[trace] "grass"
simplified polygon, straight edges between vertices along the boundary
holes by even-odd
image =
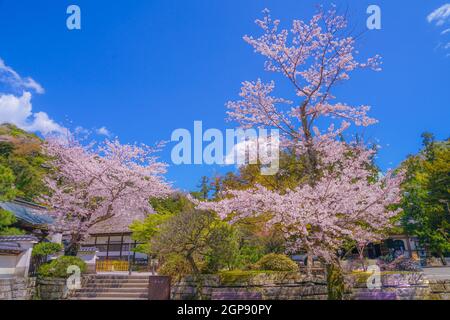
[[[255,277],[259,275],[279,275],[283,277],[290,274],[297,274],[297,272],[285,272],[265,270],[232,270],[230,271],[222,271],[218,273],[221,283],[226,284],[230,284],[244,282],[248,281]]]
[[[362,283],[367,281],[368,277],[372,275],[373,274],[372,272],[362,271],[353,271],[352,270],[351,275],[355,276],[355,278],[358,283]],[[401,274],[411,274],[416,273],[418,272],[410,271],[381,271],[380,274],[380,276],[386,275]]]

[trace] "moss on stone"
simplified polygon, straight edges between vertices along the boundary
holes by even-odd
[[[290,280],[295,281],[299,276],[298,272],[285,272],[262,270],[250,270],[246,271],[242,270],[235,270],[231,271],[224,271],[219,273],[220,283],[226,285],[235,285],[253,283],[277,282],[282,281]]]
[[[270,271],[251,270],[247,271],[239,270],[234,270],[232,271],[224,271],[219,273],[220,282],[223,284],[233,284],[244,283],[249,281],[255,277],[259,275],[265,275],[263,274],[274,273]]]
[[[353,276],[356,282],[356,283],[361,284],[366,283],[367,279],[373,274],[372,272],[362,271],[352,271],[351,276]],[[395,275],[400,274],[404,275],[409,274],[417,274],[417,272],[411,271],[381,271],[379,276]]]

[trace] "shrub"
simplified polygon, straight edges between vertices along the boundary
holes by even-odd
[[[15,216],[11,212],[4,210],[0,207],[0,236],[21,235],[25,233],[21,230],[17,228],[11,227],[17,220]],[[6,191],[2,191],[2,185],[3,181],[0,181],[0,203],[2,200],[2,196],[5,200],[5,196],[1,195]],[[2,176],[1,167],[1,163],[0,165],[0,180],[5,178]]]
[[[171,255],[162,265],[158,270],[158,274],[172,277],[172,280],[175,281],[186,275],[192,274],[193,272],[192,268],[189,262],[183,257],[179,255]]]
[[[67,273],[68,267],[74,265],[79,267],[82,273],[86,271],[86,263],[81,259],[77,257],[69,256],[62,256],[45,264],[39,267],[38,272],[38,276],[45,278],[67,278],[71,275]]]
[[[34,246],[32,253],[32,256],[41,256],[45,257],[45,256],[54,254],[60,252],[64,248],[62,244],[50,242],[41,242]]]
[[[244,245],[244,246],[240,248],[237,258],[237,263],[236,263],[239,268],[246,269],[250,268],[250,267],[258,262],[264,255],[264,247],[260,246]]]
[[[287,256],[283,254],[276,254],[272,253],[264,256],[256,263],[254,267],[258,270],[281,271],[288,271],[293,272],[299,270],[298,265],[291,259]]]
[[[239,238],[235,229],[227,223],[220,221],[218,221],[212,226],[210,236],[208,241],[209,249],[206,253],[204,259],[204,267],[202,270],[203,273],[215,273],[223,268],[232,269],[235,267],[237,258],[239,251]]]

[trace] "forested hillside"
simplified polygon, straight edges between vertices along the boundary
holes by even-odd
[[[3,123],[0,127],[0,201],[8,201],[18,197],[31,201],[35,200],[38,196],[46,191],[43,181],[43,177],[47,170],[44,164],[46,160],[41,151],[42,141],[38,136],[26,132],[13,125]],[[19,234],[20,230],[10,227],[16,220],[12,214],[4,210],[0,209],[0,235]]]

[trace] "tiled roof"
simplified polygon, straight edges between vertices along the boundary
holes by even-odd
[[[24,250],[20,245],[19,243],[11,242],[0,242],[0,253],[6,253],[19,254],[23,252]]]
[[[105,221],[98,223],[89,229],[89,234],[101,234],[122,233],[126,233],[130,232],[129,226],[133,221],[137,220],[141,220],[145,219],[146,215],[144,214],[127,214],[126,209],[122,209],[122,212],[118,212],[115,216]]]
[[[0,203],[0,207],[7,211],[11,212],[15,215],[17,219],[21,220],[33,225],[38,225],[51,224],[54,220],[46,214],[45,208],[24,201],[16,200],[16,201]]]
[[[39,240],[35,236],[31,235],[14,235],[10,236],[0,236],[0,246],[1,244],[10,242],[9,243],[17,241],[29,241],[38,242]]]
[[[95,252],[99,250],[95,247],[82,247],[80,248],[79,248],[78,252]]]

